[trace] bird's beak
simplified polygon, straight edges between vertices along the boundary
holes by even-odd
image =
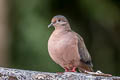
[[[50,23],[48,26],[48,28],[54,25],[52,24],[54,23]]]

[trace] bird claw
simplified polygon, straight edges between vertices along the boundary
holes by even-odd
[[[69,69],[67,68],[65,68],[65,72],[69,72]]]
[[[73,67],[72,71],[70,72],[76,72],[76,67]]]
[[[72,70],[70,70],[67,68],[65,68],[65,72],[76,72],[76,67],[73,67]]]

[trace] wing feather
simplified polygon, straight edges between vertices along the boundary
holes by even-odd
[[[92,60],[91,62],[91,57],[86,47],[83,39],[80,35],[76,33],[78,38],[78,49],[80,56],[80,60],[90,66],[93,67]]]

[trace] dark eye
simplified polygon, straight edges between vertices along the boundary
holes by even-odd
[[[62,21],[60,20],[59,18],[58,22]]]

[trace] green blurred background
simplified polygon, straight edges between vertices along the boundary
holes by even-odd
[[[6,67],[16,68],[29,70],[33,70],[47,72],[63,72],[64,70],[58,65],[53,62],[49,56],[47,48],[47,44],[49,37],[54,29],[53,27],[48,29],[47,27],[50,22],[52,17],[59,14],[63,15],[67,17],[73,30],[80,34],[84,39],[86,45],[91,55],[93,64],[94,66],[94,70],[100,70],[105,73],[110,73],[114,75],[119,75],[120,77],[120,1],[118,0],[10,0],[12,1],[6,0],[1,0],[0,4],[2,4],[2,6],[0,10],[0,16],[2,16],[0,20],[0,65]]]

